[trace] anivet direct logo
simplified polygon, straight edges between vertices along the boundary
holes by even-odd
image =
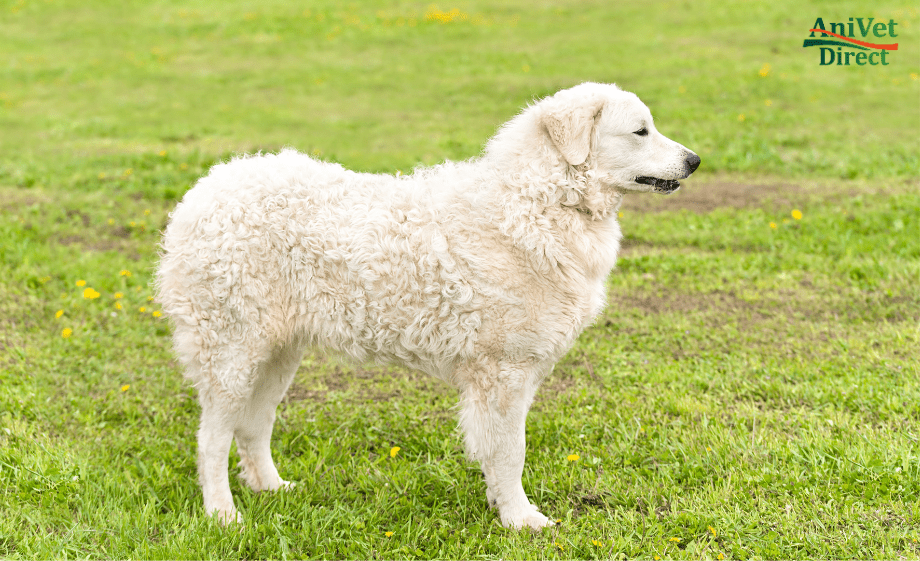
[[[819,46],[820,50],[820,65],[886,65],[890,64],[887,58],[890,52],[898,50],[898,43],[881,44],[864,40],[876,41],[881,38],[898,38],[895,28],[898,24],[892,19],[887,22],[874,22],[875,18],[849,18],[848,22],[836,23],[832,22],[827,25],[820,16],[810,30],[809,39],[805,39],[803,47]],[[857,39],[857,33],[861,39]]]

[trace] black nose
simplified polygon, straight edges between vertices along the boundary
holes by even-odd
[[[697,154],[692,153],[686,158],[685,162],[688,168],[688,174],[692,174],[699,166],[701,162],[701,160]]]

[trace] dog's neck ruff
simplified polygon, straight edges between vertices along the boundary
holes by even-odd
[[[565,200],[561,201],[561,205],[570,207],[593,220],[601,220],[618,210],[622,199],[622,194],[601,180],[601,175],[588,161],[578,166],[567,166],[570,171],[567,184],[558,186],[566,193],[566,199],[570,199],[569,194],[573,192],[577,193],[577,197],[574,203],[569,203]]]
[[[589,162],[576,166],[571,166],[564,162],[559,162],[550,168],[533,163],[522,171],[501,174],[495,179],[502,184],[502,195],[498,205],[498,226],[501,233],[510,237],[513,244],[528,254],[535,268],[545,274],[563,270],[584,269],[587,264],[581,262],[591,251],[588,231],[600,226],[618,209],[623,195],[613,187],[600,179],[601,175]]]

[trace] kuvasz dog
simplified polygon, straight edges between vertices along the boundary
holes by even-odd
[[[609,84],[585,83],[537,101],[499,129],[478,159],[418,169],[406,176],[356,173],[293,151],[242,157],[213,167],[181,200],[165,229],[157,278],[158,300],[173,323],[176,352],[199,395],[198,465],[205,509],[223,522],[240,521],[228,482],[228,455],[235,436],[243,480],[256,491],[286,488],[273,462],[269,444],[277,406],[289,388],[306,347],[332,349],[359,361],[377,360],[424,371],[457,387],[461,396],[459,419],[469,457],[481,463],[487,498],[506,527],[538,529],[553,523],[529,501],[521,482],[525,456],[525,418],[540,383],[605,305],[605,279],[615,263],[621,236],[616,214],[624,192],[671,192],[701,164],[697,154],[658,133],[648,108],[634,95]]]

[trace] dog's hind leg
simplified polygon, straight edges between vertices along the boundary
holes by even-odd
[[[265,391],[258,384],[260,375],[270,371],[263,368],[267,364],[273,364],[270,360],[272,354],[267,346],[260,347],[258,342],[237,341],[208,348],[206,370],[189,372],[189,377],[196,381],[201,407],[201,419],[198,435],[198,460],[199,476],[206,514],[216,515],[222,523],[241,522],[241,518],[236,510],[230,489],[228,469],[230,448],[235,434],[239,434],[241,426],[246,427],[255,426],[259,417],[252,414],[252,404],[262,401]],[[271,431],[270,421],[265,446]],[[249,448],[241,447],[241,454]]]
[[[270,447],[270,441],[278,405],[284,396],[300,364],[305,344],[298,339],[275,349],[268,360],[260,366],[252,394],[238,418],[235,428],[235,434],[242,470],[240,475],[254,491],[275,490],[290,484],[280,478],[272,458]]]
[[[201,404],[201,419],[198,434],[198,460],[199,478],[203,493],[205,512],[210,515],[216,514],[220,522],[224,524],[242,521],[235,507],[229,485],[228,466],[228,458],[232,442],[234,428],[241,411],[239,404],[235,403],[218,389],[209,387],[199,387],[199,400]]]
[[[460,422],[464,430],[467,449],[472,459],[480,460],[487,486],[487,498],[490,504],[498,508],[502,524],[507,527],[539,529],[552,523],[547,517],[540,513],[537,507],[529,502],[521,482],[526,450],[525,429],[526,416],[536,388],[525,371],[500,369],[496,365],[493,372],[476,372],[463,389]]]

